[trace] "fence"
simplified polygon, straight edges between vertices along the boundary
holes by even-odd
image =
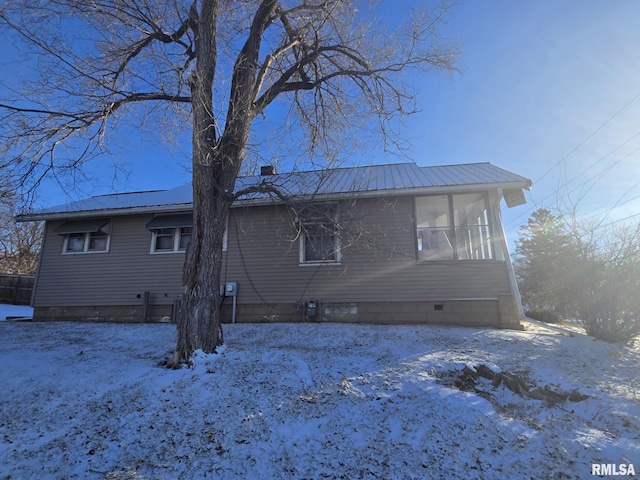
[[[35,277],[32,275],[12,275],[0,274],[0,303],[20,305],[29,305],[30,303]]]

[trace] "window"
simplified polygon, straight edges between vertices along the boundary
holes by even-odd
[[[338,225],[336,213],[336,209],[334,205],[320,205],[322,206],[305,207],[297,220],[300,228],[300,264],[310,264],[339,263],[341,259],[340,244],[338,232]]]
[[[180,235],[179,239],[178,250],[186,250],[187,247],[191,240],[192,231],[192,227],[184,227],[180,228]]]
[[[166,253],[185,252],[192,238],[193,226],[193,217],[191,213],[180,213],[178,214],[163,214],[154,216],[152,220],[147,223],[146,228],[152,232],[150,253]],[[228,227],[228,218],[223,237],[223,251],[227,251]]]
[[[55,229],[54,232],[64,237],[63,244],[63,253],[67,254],[84,253],[94,253],[107,252],[109,248],[110,234],[110,221],[103,219],[91,219],[89,220],[83,220],[69,221],[64,223]]]
[[[175,227],[173,228],[160,228],[152,230],[152,244],[151,251],[152,253],[173,252],[185,252],[191,238],[192,227]]]
[[[494,259],[490,226],[487,194],[482,193],[416,197],[416,214],[418,259],[423,260],[469,260]]]
[[[152,232],[150,253],[164,253],[185,252],[191,238],[193,218],[191,213],[180,213],[178,214],[172,214],[156,215],[146,224],[146,228]]]

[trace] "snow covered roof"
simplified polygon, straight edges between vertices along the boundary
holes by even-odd
[[[488,163],[478,163],[421,167],[414,163],[402,163],[287,173],[274,175],[238,177],[235,189],[236,193],[257,187],[276,189],[286,197],[319,197],[326,199],[350,195],[369,196],[436,193],[501,187],[505,189],[530,189],[531,181],[523,177]],[[101,214],[106,215],[151,212],[168,212],[189,210],[192,206],[192,192],[191,183],[171,189],[154,191],[101,195],[78,201],[23,214],[18,216],[18,221],[45,220]],[[273,195],[265,192],[252,191],[240,196],[237,204],[274,202]]]

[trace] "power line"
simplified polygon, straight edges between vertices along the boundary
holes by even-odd
[[[583,145],[593,137],[621,113],[625,110],[639,98],[640,98],[640,93],[635,96],[597,128],[574,147],[568,154],[564,156],[544,173],[533,182],[534,185],[540,181],[558,166],[565,161]],[[564,187],[565,187],[575,180],[581,175],[592,169],[594,167],[616,151],[624,146],[640,135],[640,132],[639,132],[633,136],[593,164],[588,168],[572,178],[572,179],[565,183]],[[532,211],[534,207],[532,206],[510,221],[505,227],[506,228],[516,222],[518,219]],[[559,192],[560,188],[559,186],[555,191],[550,194],[543,197],[542,202],[549,198],[550,196]],[[562,197],[565,198],[568,194]]]
[[[640,98],[640,93],[634,97],[626,104],[589,135],[584,139],[565,156],[555,164],[540,177],[533,183],[538,182],[569,157],[576,151],[584,144],[594,136],[623,111],[627,108],[639,98]]]
[[[606,219],[612,211],[616,208],[620,207],[640,198],[640,195],[637,195],[623,202],[620,201],[629,193],[639,185],[640,185],[640,181],[631,186],[622,196],[621,195],[615,204],[611,207],[603,214],[601,215],[602,219],[600,223]],[[588,218],[593,218],[600,215],[594,215]]]
[[[569,195],[593,180],[598,179],[594,184],[589,187],[585,193],[585,195],[597,184],[599,180],[615,166],[640,150],[640,146],[614,162],[605,169],[588,179],[581,185],[569,191],[558,198],[560,200],[568,197]],[[640,135],[640,132],[639,132],[598,160],[586,169],[566,182],[562,188],[565,188],[574,181],[578,179],[582,175],[587,172],[606,159],[611,155]],[[527,209],[527,210],[511,220],[509,222],[506,226],[510,226],[523,216],[532,211],[534,207],[532,206]],[[542,203],[554,194],[558,194],[560,187],[558,187],[555,191],[543,197],[540,203]]]
[[[640,213],[635,213],[637,214],[630,215],[626,217],[616,220],[613,221],[603,225],[598,226],[597,229],[603,228],[629,219],[632,218],[634,218],[640,216]]]

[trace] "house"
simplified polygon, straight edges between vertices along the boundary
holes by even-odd
[[[283,321],[316,321],[393,323],[445,323],[519,328],[519,299],[501,219],[501,199],[510,207],[525,203],[523,189],[529,189],[531,181],[488,163],[419,167],[415,162],[281,174],[265,167],[259,176],[238,178],[236,192],[258,185],[265,187],[241,197],[233,205],[225,232],[222,280],[224,321],[246,322]],[[19,221],[45,220],[46,229],[33,297],[34,320],[145,321],[170,321],[183,291],[181,281],[185,250],[190,240],[192,220],[192,197],[191,184],[168,190],[105,195],[21,215]],[[277,189],[287,200],[260,192]]]

